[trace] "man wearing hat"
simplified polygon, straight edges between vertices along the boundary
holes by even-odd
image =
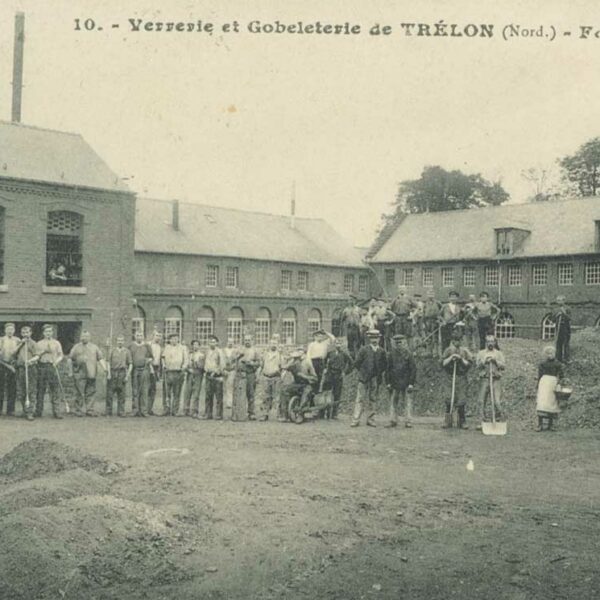
[[[479,336],[479,349],[482,350],[486,347],[486,336],[494,333],[494,321],[500,313],[500,308],[491,302],[489,300],[489,294],[483,290],[480,294],[479,299],[475,306],[477,317],[477,324]]]
[[[204,415],[199,417],[201,419],[213,419],[213,403],[215,410],[215,420],[223,420],[223,374],[225,369],[226,363],[225,357],[217,345],[219,341],[217,335],[211,335],[208,339],[209,346],[205,358],[205,411]]]
[[[21,404],[23,411],[23,415],[31,422],[34,418],[33,412],[34,406],[32,399],[36,397],[37,375],[37,364],[39,360],[39,356],[36,343],[31,338],[31,327],[26,325],[21,328],[21,339],[17,347],[13,357],[16,369],[17,399]]]
[[[247,403],[247,416],[248,420],[255,420],[255,401],[256,379],[256,371],[260,365],[261,359],[259,352],[252,344],[252,337],[245,334],[243,347],[241,348],[237,364],[238,366],[238,375],[245,379],[245,388]]]
[[[303,349],[299,348],[290,353],[288,362],[284,365],[284,369],[293,377],[293,381],[283,386],[280,397],[279,414],[278,421],[287,421],[288,417],[288,405],[293,396],[301,395],[301,403],[304,404],[306,397],[312,392],[312,386],[317,382],[317,376],[312,365],[311,361],[307,359]]]
[[[462,429],[467,429],[465,412],[467,388],[467,374],[473,362],[473,356],[465,346],[461,343],[462,335],[460,328],[455,328],[449,345],[443,353],[441,363],[444,370],[448,376],[447,383],[450,392],[447,396],[445,403],[445,417],[443,428],[452,428],[452,416],[451,409],[456,408],[458,415],[458,427]],[[452,390],[454,386],[454,400],[452,403]]]
[[[380,331],[370,329],[367,333],[368,344],[359,349],[355,363],[355,367],[358,373],[358,383],[354,411],[351,426],[355,427],[359,426],[362,413],[367,412],[367,425],[375,428],[375,404],[379,386],[383,379],[386,367],[386,358],[385,351],[379,346]]]
[[[455,291],[451,291],[449,294],[449,302],[443,305],[440,315],[441,326],[442,350],[443,351],[447,348],[451,340],[454,327],[457,323],[461,321],[462,311],[458,303],[459,294]]]
[[[168,342],[163,351],[163,362],[165,374],[167,401],[167,415],[173,416],[177,416],[179,411],[180,399],[181,391],[184,380],[185,374],[189,364],[189,354],[186,346],[180,343],[179,335],[174,333],[169,336]],[[145,416],[143,412],[140,415]]]
[[[16,329],[14,323],[10,322],[5,324],[4,329],[4,335],[0,339],[0,361],[2,361],[0,368],[0,415],[3,407],[6,402],[6,412],[7,416],[14,415],[16,392],[16,375],[15,371],[11,369],[13,358],[20,340],[14,335]]]
[[[401,334],[395,334],[392,339],[392,348],[387,354],[386,379],[388,389],[390,393],[390,421],[387,427],[396,427],[398,418],[398,406],[400,397],[405,406],[405,426],[408,428],[412,427],[411,419],[412,417],[412,391],[416,381],[416,364],[413,355],[407,347],[407,340],[405,336]]]
[[[412,338],[412,326],[410,318],[411,311],[413,311],[416,307],[416,303],[406,294],[406,286],[402,285],[398,285],[398,294],[391,304],[391,311],[395,314],[394,325],[394,332],[401,334],[407,338]]]
[[[79,417],[88,416],[97,416],[94,406],[98,365],[100,365],[108,373],[108,367],[98,346],[91,342],[91,336],[89,331],[83,330],[80,336],[80,342],[74,345],[69,355],[70,363],[69,372],[73,378],[75,387],[77,394],[76,398],[75,415]]]
[[[330,413],[330,418],[337,418],[342,395],[344,375],[348,374],[352,371],[354,364],[350,355],[343,347],[341,340],[335,340],[334,346],[327,356],[325,364],[325,380],[324,389],[331,389],[332,393],[332,405]]]
[[[133,343],[129,346],[129,350],[131,362],[132,406],[133,415],[137,417],[145,417],[147,413],[147,408],[148,404],[147,400],[152,374],[153,352],[150,344],[146,343],[142,331],[136,331]],[[119,351],[116,359],[118,363],[122,363],[123,357],[122,351]],[[116,379],[111,385],[120,385],[120,380]],[[119,370],[118,378],[123,378],[123,371]],[[171,386],[174,386],[174,377],[171,380]],[[118,412],[122,412],[124,407],[118,408]],[[127,364],[124,369],[128,369]]]
[[[571,319],[571,310],[566,304],[564,295],[560,295],[556,297],[557,307],[552,313],[550,319],[555,324],[556,350],[556,357],[559,362],[568,362],[570,355]]]
[[[353,359],[361,345],[361,322],[362,312],[360,308],[357,304],[357,300],[354,296],[350,296],[349,304],[343,310],[341,314],[341,325],[345,328],[348,350]]]
[[[162,376],[162,334],[155,329],[152,334],[152,338],[149,344],[152,354],[152,362],[148,384],[147,401],[147,414],[153,416],[154,416],[154,406],[157,393],[157,383],[159,383]],[[163,412],[165,412],[167,407],[164,404],[167,400],[163,398]]]
[[[257,387],[259,391],[261,420],[266,421],[273,406],[274,401],[279,406],[278,398],[283,366],[283,357],[278,347],[278,343],[276,339],[271,339],[268,349],[263,354],[259,370],[259,381]]]
[[[494,404],[495,416],[497,420],[501,420],[501,376],[506,366],[506,362],[503,353],[498,349],[498,345],[495,336],[490,334],[485,337],[486,347],[478,352],[476,360],[476,364],[479,372],[480,383],[479,396],[479,406],[480,424],[485,420],[485,407],[487,399],[492,400],[492,393]],[[492,385],[493,389],[490,389],[490,371],[492,375]],[[476,429],[481,429],[481,425],[479,424]]]
[[[105,416],[112,416],[113,412],[114,397],[117,396],[117,414],[120,418],[125,416],[125,401],[127,385],[131,377],[133,367],[131,351],[125,347],[125,339],[123,335],[119,335],[116,339],[116,346],[110,349],[107,356],[108,371],[107,376],[107,387]],[[139,331],[140,336],[144,335]]]
[[[41,417],[43,412],[44,395],[48,388],[51,401],[53,416],[56,418],[62,418],[61,414],[59,396],[60,387],[58,370],[57,369],[58,365],[63,359],[63,351],[60,342],[54,338],[54,326],[47,324],[43,326],[43,339],[37,342],[37,350],[40,357],[38,365],[38,380],[35,413],[35,417]]]
[[[425,333],[427,341],[427,347],[430,348],[431,356],[439,355],[438,342],[438,329],[440,325],[440,319],[441,303],[436,300],[434,290],[428,290],[424,304],[423,313],[423,318]]]
[[[332,347],[335,337],[331,334],[327,333],[324,329],[320,329],[313,334],[313,340],[308,346],[306,356],[311,361],[318,378],[317,385],[320,385],[327,356]]]

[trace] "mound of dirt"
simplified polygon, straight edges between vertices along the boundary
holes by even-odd
[[[107,479],[95,473],[85,471],[81,469],[77,469],[30,480],[25,480],[15,483],[0,491],[0,518],[25,507],[31,508],[55,505],[64,500],[90,494],[107,494],[110,485]]]
[[[122,467],[114,463],[109,462],[101,458],[83,453],[61,443],[39,438],[33,438],[18,445],[0,459],[0,478],[15,481],[25,480],[74,469],[80,469],[104,475],[119,471]]]
[[[89,590],[119,585],[138,587],[142,584],[146,587],[168,584],[185,579],[186,575],[170,558],[170,550],[179,540],[177,528],[168,516],[142,503],[131,502],[117,497],[100,495],[74,498],[50,507],[27,508],[0,519],[0,596],[14,600],[68,597],[77,598],[89,597]]]

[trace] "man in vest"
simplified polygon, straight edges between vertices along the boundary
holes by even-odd
[[[99,364],[107,373],[108,367],[98,346],[91,342],[91,337],[90,332],[83,330],[80,337],[80,342],[74,345],[69,355],[70,363],[70,367],[69,371],[74,381],[75,388],[77,392],[75,407],[75,415],[79,417],[88,416],[92,417],[97,416],[94,407],[96,388],[96,381]]]
[[[60,342],[54,338],[54,326],[47,324],[43,326],[43,339],[36,343],[39,356],[37,394],[35,412],[35,417],[41,417],[43,413],[44,396],[47,389],[48,389],[51,401],[53,416],[58,419],[62,418],[61,413],[59,395],[60,387],[58,370],[57,369],[59,364],[63,358],[63,351]]]

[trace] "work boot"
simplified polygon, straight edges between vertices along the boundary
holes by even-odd
[[[384,424],[384,428],[393,428],[397,427],[397,423],[393,421],[392,421],[385,425]]]
[[[56,413],[52,416],[56,419],[63,419],[63,416],[60,414]]]
[[[373,428],[377,427],[377,426],[374,420],[372,419],[368,419],[366,425]]]
[[[350,425],[350,427],[357,427],[359,426],[359,422],[357,421],[352,421]]]
[[[412,428],[413,426],[411,421],[406,421],[405,424],[405,428]]]
[[[29,412],[26,416],[26,419],[29,421],[33,421],[34,419],[34,415],[30,413]]]

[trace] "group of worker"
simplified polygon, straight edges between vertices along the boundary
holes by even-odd
[[[138,417],[161,415],[223,420],[225,408],[230,410],[232,420],[267,420],[273,407],[277,407],[277,420],[288,421],[288,403],[294,396],[313,397],[324,391],[330,392],[331,402],[321,416],[337,418],[346,374],[356,369],[358,379],[351,426],[358,426],[364,413],[367,425],[375,426],[375,403],[384,384],[389,394],[389,427],[397,427],[399,407],[404,406],[406,427],[412,427],[412,391],[416,381],[415,336],[428,344],[432,354],[440,355],[442,368],[448,375],[445,427],[452,427],[452,415],[456,409],[458,428],[467,428],[465,414],[467,374],[473,365],[478,369],[481,383],[478,400],[480,421],[485,421],[486,403],[491,400],[497,418],[502,414],[500,381],[506,362],[493,333],[493,321],[500,310],[483,291],[477,301],[473,295],[462,305],[456,292],[449,292],[448,302],[442,305],[430,294],[421,307],[418,298],[409,298],[401,286],[398,295],[390,304],[374,299],[363,310],[353,298],[342,314],[348,348],[323,329],[316,331],[308,347],[286,351],[275,334],[264,351],[257,349],[250,335],[245,335],[241,347],[229,338],[225,347],[220,349],[218,336],[209,335],[207,348],[194,339],[188,348],[175,333],[170,334],[165,345],[160,331],[154,331],[150,340],[145,340],[142,332],[136,332],[133,342],[126,346],[124,336],[118,336],[114,347],[110,346],[105,357],[98,346],[90,341],[90,332],[84,331],[69,353],[66,373],[73,381],[76,395],[73,412],[76,416],[95,416],[96,383],[99,367],[106,375],[105,416],[125,416],[126,390],[131,386],[132,414]],[[0,415],[6,403],[6,415],[14,415],[16,399],[28,421],[43,415],[45,393],[49,393],[53,417],[63,418],[63,410],[71,411],[58,367],[65,357],[52,325],[43,325],[43,339],[36,342],[31,339],[32,329],[26,324],[17,338],[14,323],[6,323],[0,342]],[[571,315],[562,296],[552,316],[557,328],[555,357],[561,364],[568,359]],[[158,387],[162,385],[162,407],[156,407]],[[200,412],[200,395],[203,384],[205,392],[204,411]]]

